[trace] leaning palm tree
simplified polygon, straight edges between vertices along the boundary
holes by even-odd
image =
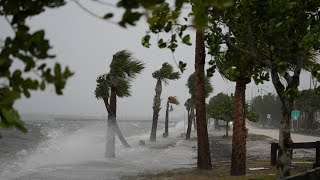
[[[157,126],[158,122],[159,112],[161,108],[161,98],[162,86],[162,82],[168,83],[168,80],[176,80],[180,78],[180,73],[178,72],[174,72],[174,70],[172,66],[168,63],[163,63],[161,68],[153,73],[152,75],[157,81],[155,91],[156,93],[154,97],[153,103],[153,119],[151,133],[150,137],[150,141],[156,141],[156,136]]]
[[[192,102],[192,98],[188,98],[184,105],[186,107],[188,120],[187,130],[185,139],[190,139],[191,133],[192,119],[194,119],[194,103]]]
[[[167,100],[166,109],[165,124],[165,133],[163,135],[164,138],[168,137],[169,133],[168,129],[169,119],[169,111],[173,111],[173,109],[172,105],[175,104],[173,105],[178,105],[180,104],[176,96],[169,96]]]
[[[108,123],[107,132],[105,157],[115,157],[115,132],[125,147],[130,147],[121,132],[116,120],[117,101],[117,97],[121,98],[131,96],[130,88],[131,88],[130,82],[144,69],[144,64],[140,61],[136,59],[132,56],[132,53],[126,50],[122,50],[113,55],[113,58],[110,65],[110,69],[109,73],[98,76],[97,81],[97,85],[95,91],[95,95],[97,99],[103,99],[106,108],[108,113]]]

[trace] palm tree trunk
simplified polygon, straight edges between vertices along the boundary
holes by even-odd
[[[157,126],[158,122],[159,112],[161,108],[161,97],[162,87],[162,83],[160,79],[158,79],[157,82],[155,90],[156,93],[154,97],[153,114],[153,119],[151,132],[150,139],[151,142],[155,142],[156,140],[156,136]]]
[[[235,97],[235,103],[233,115],[233,130],[232,147],[232,151],[231,166],[230,175],[235,175],[236,176],[241,175],[245,175],[246,173],[246,137],[245,116],[245,106],[244,108],[245,102],[245,92],[246,84],[245,80],[241,78],[242,79],[240,79],[236,81]]]
[[[108,123],[107,127],[106,144],[105,157],[112,158],[116,157],[115,156],[115,134],[116,132],[118,136],[122,143],[125,147],[130,147],[130,146],[127,142],[122,134],[120,129],[116,121],[116,117],[117,103],[116,89],[115,87],[111,87],[110,100],[110,104],[108,112]],[[105,99],[105,103],[106,105],[106,101]]]
[[[164,138],[167,138],[169,134],[168,129],[169,114],[169,99],[168,99],[166,107],[166,111],[165,122],[165,133],[163,135]]]
[[[116,121],[115,122],[113,126],[115,132],[119,138],[122,143],[126,148],[130,148],[131,147],[127,142],[124,137]]]
[[[186,137],[185,139],[190,139],[191,134],[192,120],[192,116],[195,116],[193,114],[192,107],[193,109],[193,104],[191,104],[191,108],[189,109],[192,109],[188,111],[188,124],[187,128]]]
[[[195,61],[195,94],[196,116],[197,127],[198,149],[198,158],[197,167],[200,169],[212,169],[212,168],[209,145],[207,126],[206,119],[206,108],[204,90],[204,76],[205,54],[205,50],[203,32],[197,29],[196,36]]]
[[[116,92],[114,87],[111,88],[110,99],[110,103],[108,115],[108,122],[107,131],[106,144],[105,157],[110,158],[115,158],[115,135],[114,126],[116,122]]]
[[[106,140],[105,157],[108,158],[115,158],[115,134],[113,126],[114,125],[115,117],[108,115],[108,120],[107,129]]]

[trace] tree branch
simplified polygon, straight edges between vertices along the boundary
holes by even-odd
[[[285,89],[283,84],[281,83],[279,74],[278,74],[276,65],[272,65],[271,70],[271,75],[272,81],[277,92],[280,98],[284,98],[282,96]]]
[[[225,39],[226,44],[231,47],[237,50],[250,56],[256,59],[258,58],[256,54],[250,51],[246,50],[242,48],[241,48],[232,42],[230,38],[230,33],[228,33],[225,35],[221,34],[220,32],[216,32],[218,36],[219,35],[224,41]]]
[[[110,7],[112,7],[116,8],[117,6],[111,3],[100,0],[92,0],[92,1],[97,3],[103,5]]]
[[[9,25],[13,31],[15,33],[16,33],[16,29],[14,27],[11,23],[8,17],[5,15],[4,17],[6,21]]]
[[[73,2],[79,6],[82,10],[86,12],[90,15],[98,19],[103,20],[106,22],[110,23],[114,25],[117,25],[118,27],[118,23],[114,22],[115,21],[105,20],[104,18],[90,10],[83,5],[77,0],[72,0]]]

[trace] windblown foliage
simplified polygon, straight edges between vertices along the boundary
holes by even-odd
[[[64,70],[59,63],[55,63],[53,67],[49,65],[48,59],[54,58],[55,56],[49,53],[51,46],[49,40],[45,38],[45,30],[38,30],[31,32],[26,19],[39,15],[47,9],[59,7],[65,4],[65,0],[42,0],[42,1],[26,0],[22,1],[0,0],[0,16],[5,19],[8,24],[13,31],[13,35],[5,37],[4,41],[0,41],[0,127],[5,128],[15,127],[23,132],[27,131],[23,123],[20,119],[19,114],[13,106],[16,100],[20,98],[23,95],[28,98],[31,96],[30,91],[40,90],[44,90],[48,84],[53,84],[57,94],[62,94],[62,90],[64,89],[66,82],[73,74],[67,66]],[[18,62],[24,63],[24,67],[12,66]]]

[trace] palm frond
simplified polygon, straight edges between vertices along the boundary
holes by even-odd
[[[168,98],[168,102],[171,104],[179,105],[180,104],[176,96],[169,96]]]
[[[118,97],[127,97],[131,96],[131,92],[130,90],[131,86],[130,81],[126,80],[128,79],[118,78],[117,81],[117,86],[115,87],[116,89],[116,93]]]
[[[95,96],[97,99],[101,99],[108,98],[109,96],[110,81],[109,80],[107,75],[105,74],[98,76],[96,81],[97,83],[95,91]]]
[[[187,81],[186,85],[189,89],[189,93],[193,98],[195,95],[195,73],[194,73],[190,75]],[[210,77],[206,76],[204,76],[204,94],[206,98],[213,92],[213,88],[210,82]]]
[[[160,69],[152,73],[153,78],[158,79],[160,79],[164,81],[167,80],[176,80],[180,78],[180,74],[177,70],[177,72],[174,72],[173,66],[166,62],[164,63],[163,63],[161,68]]]
[[[145,67],[144,68],[144,63],[136,59],[131,52],[126,50],[122,50],[122,51],[117,52],[113,57],[112,61],[110,65],[110,74],[125,78],[135,78],[137,74],[141,73],[141,72]]]

